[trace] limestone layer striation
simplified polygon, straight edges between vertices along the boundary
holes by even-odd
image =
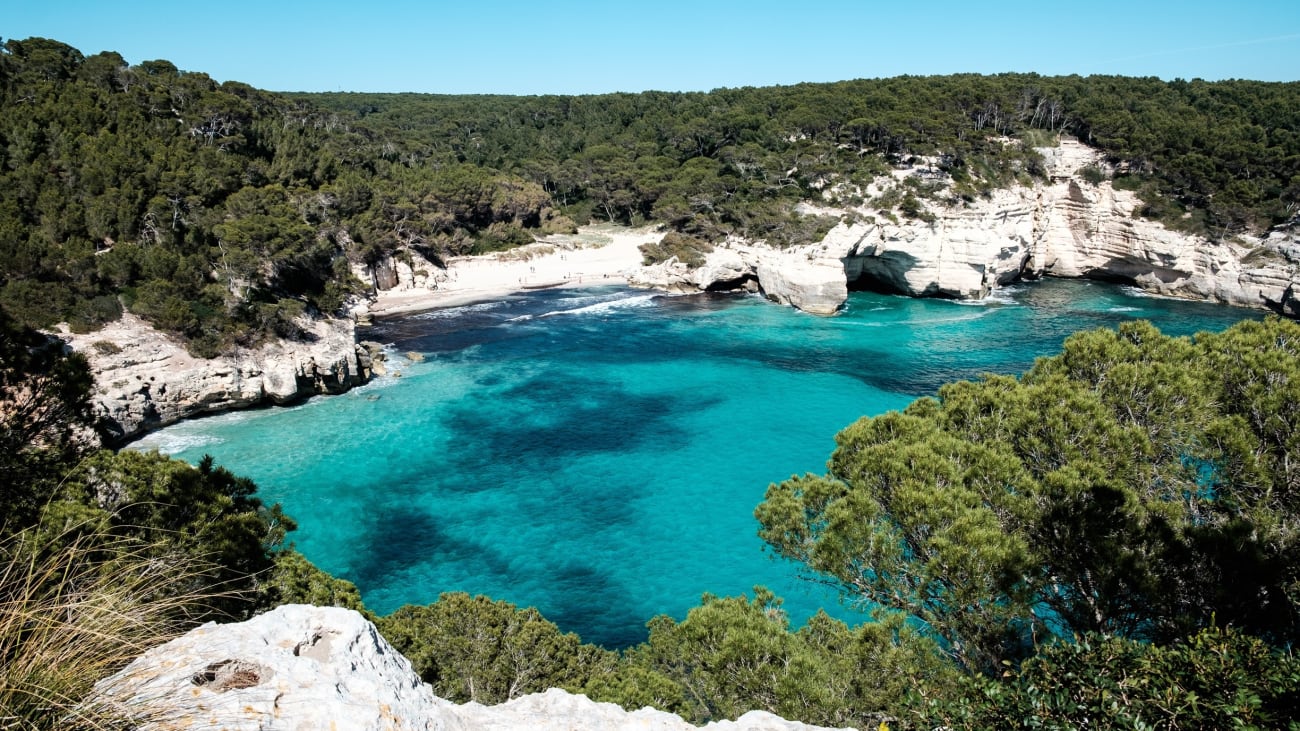
[[[850,287],[873,288],[908,295],[965,299],[985,297],[993,288],[1022,279],[1049,276],[1099,278],[1129,283],[1155,293],[1272,310],[1291,316],[1300,316],[1300,241],[1291,230],[1278,230],[1261,237],[1239,236],[1216,240],[1182,234],[1133,215],[1141,203],[1133,193],[1115,189],[1109,180],[1090,184],[1080,171],[1105,167],[1099,153],[1068,138],[1055,147],[1040,149],[1048,173],[1046,182],[1000,190],[958,206],[927,205],[922,216],[910,219],[867,205],[853,209],[805,206],[807,212],[841,217],[841,221],[819,242],[778,251],[754,242],[728,241],[709,255],[703,265],[693,269],[673,260],[637,271],[630,279],[634,285],[680,291],[728,289],[735,283],[752,282],[771,299],[819,314],[834,312],[845,300]],[[897,171],[878,193],[913,176],[930,174],[922,167]]]
[[[373,346],[361,346],[356,343],[354,322],[344,319],[301,321],[301,339],[273,341],[254,349],[239,349],[211,360],[190,356],[182,344],[127,312],[119,320],[92,334],[61,334],[72,348],[88,357],[96,381],[92,401],[113,441],[121,441],[192,416],[267,403],[284,404],[318,393],[340,393],[371,378],[376,357],[382,357]]]

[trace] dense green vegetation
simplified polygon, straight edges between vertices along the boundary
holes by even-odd
[[[348,267],[412,249],[434,258],[513,246],[590,219],[662,222],[674,231],[647,258],[697,258],[731,232],[784,244],[813,238],[832,221],[794,213],[798,201],[863,202],[867,184],[894,165],[926,165],[931,179],[866,202],[904,216],[925,216],[922,200],[941,196],[952,206],[1044,172],[1035,149],[1065,132],[1107,151],[1111,165],[1084,173],[1140,192],[1148,215],[1213,237],[1293,220],[1300,195],[1300,85],[1021,75],[906,78],[703,93],[514,98],[393,95],[274,95],[151,60],[132,66],[114,52],[88,56],[52,40],[7,41],[0,53],[0,569],[0,676],[0,716],[44,714],[44,728],[62,721],[31,688],[45,687],[72,699],[142,644],[210,617],[239,618],[286,601],[364,608],[355,586],[323,573],[285,543],[294,522],[256,497],[254,484],[206,461],[196,468],[155,455],[99,450],[87,401],[92,386],[83,361],[29,327],[62,321],[90,329],[128,308],[208,355],[269,336],[294,337],[296,316],[330,314],[361,288]],[[651,618],[647,642],[620,653],[582,643],[530,609],[457,593],[377,619],[384,633],[447,698],[496,702],[556,685],[635,708],[649,703],[703,722],[761,708],[816,724],[901,727],[1296,727],[1300,669],[1291,653],[1300,625],[1300,544],[1296,528],[1300,475],[1300,325],[1274,319],[1192,339],[1165,338],[1147,324],[1081,334],[1024,375],[953,384],[899,412],[863,420],[841,432],[827,475],[798,477],[772,487],[757,514],[769,546],[877,610],[877,621],[854,628],[822,615],[793,630],[773,595],[705,599],[683,619]],[[82,617],[96,596],[110,608],[165,599],[125,625],[65,626],[34,633],[33,616]],[[123,636],[54,679],[70,644]],[[152,584],[156,565],[185,567]]]
[[[1190,339],[1166,338],[1146,322],[1074,335],[1061,355],[1041,360],[1019,379],[1003,376],[952,384],[901,411],[861,420],[840,433],[827,476],[800,476],[772,488],[757,513],[765,540],[778,552],[832,578],[854,597],[921,619],[957,663],[987,673],[1033,654],[1040,638],[1095,632],[1163,643],[1216,624],[1233,626],[1285,647],[1300,631],[1300,535],[1294,522],[1300,476],[1294,457],[1300,449],[1300,331],[1294,323],[1272,319]]]
[[[90,56],[50,39],[4,42],[0,57],[0,301],[21,322],[45,327],[64,319],[77,329],[92,329],[127,309],[187,339],[193,352],[206,356],[268,336],[293,337],[296,316],[334,314],[349,295],[366,289],[349,267],[410,249],[432,258],[512,247],[589,220],[654,221],[707,244],[734,233],[783,245],[817,239],[836,219],[795,213],[799,201],[870,205],[890,216],[927,218],[926,198],[957,206],[999,187],[1045,174],[1037,147],[1069,133],[1105,151],[1112,165],[1091,175],[1138,191],[1147,203],[1143,213],[1180,228],[1216,237],[1263,228],[1294,218],[1300,193],[1300,84],[1182,81],[1112,77],[1045,77],[1029,74],[910,77],[707,92],[525,97],[352,94],[275,95],[154,60],[132,65],[114,52]],[[867,190],[869,183],[895,166],[924,165],[927,175],[896,188]]]
[[[997,376],[952,384],[900,411],[861,420],[840,433],[827,475],[797,477],[771,488],[756,513],[769,546],[839,584],[847,595],[918,621],[954,663],[976,676],[994,677],[1006,668],[1022,668],[1011,688],[977,693],[979,713],[1030,713],[1078,719],[1105,706],[1105,686],[1151,665],[1192,694],[1206,694],[1193,669],[1222,652],[1236,665],[1256,656],[1273,672],[1292,665],[1260,647],[1291,648],[1300,628],[1300,533],[1296,531],[1300,398],[1300,326],[1276,318],[1190,339],[1165,337],[1146,322],[1074,335],[1059,356],[1041,359],[1020,378]],[[1137,716],[1165,713],[1148,688],[1137,688],[1123,700]],[[1252,724],[1260,699],[1223,712]],[[1044,651],[1046,641],[1087,636],[1082,645]],[[1270,692],[1295,692],[1295,676],[1284,674]],[[1087,696],[1072,712],[1071,694]],[[1181,707],[1192,695],[1165,700]],[[1072,677],[1059,668],[1075,664]]]
[[[186,591],[213,595],[198,616],[244,617],[277,599],[266,585],[286,534],[296,526],[277,506],[265,506],[255,495],[255,484],[207,461],[196,467],[155,454],[99,449],[88,403],[91,382],[83,358],[63,353],[58,341],[17,325],[0,308],[0,445],[0,481],[0,536],[25,535],[27,541],[56,550],[75,543],[91,554],[100,542],[107,546],[132,545],[139,555],[165,561],[178,556],[191,556],[203,569],[194,571]]]
[[[757,514],[771,546],[876,607],[875,621],[853,628],[822,614],[792,629],[776,598],[759,587],[753,597],[706,598],[683,618],[653,617],[647,641],[620,653],[584,643],[530,609],[459,593],[375,619],[383,633],[445,698],[493,703],[556,686],[635,709],[650,704],[701,723],[758,708],[817,724],[866,728],[987,728],[1294,727],[1300,668],[1293,656],[1300,584],[1296,523],[1300,324],[1275,319],[1193,339],[1165,337],[1144,323],[1080,334],[1019,379],[997,376],[952,385],[900,412],[862,420],[841,433],[828,475],[799,477],[772,487]],[[293,521],[257,500],[252,484],[206,462],[196,468],[156,455],[96,450],[85,437],[87,381],[79,359],[46,347],[43,337],[4,319],[0,344],[0,437],[18,448],[0,453],[0,467],[17,489],[4,491],[0,565],[0,663],[20,674],[0,677],[0,702],[15,713],[41,702],[43,683],[85,689],[84,676],[109,672],[142,644],[210,617],[239,618],[285,601],[330,604],[366,611],[354,586],[323,573],[284,543]],[[58,637],[103,637],[105,629],[70,626],[32,636],[29,617],[71,601],[88,617],[127,619],[123,641],[96,646],[105,659],[61,673],[44,674],[67,661],[14,664],[35,652],[64,652]],[[186,568],[164,583],[123,583],[118,576],[150,577],[159,563]],[[38,565],[42,555],[65,567],[27,579],[13,565]],[[127,616],[93,609],[125,602],[144,613]],[[74,575],[81,590],[69,592],[64,578]]]
[[[165,60],[130,65],[114,52],[88,56],[55,41],[31,39],[4,43],[0,63],[0,303],[22,322],[43,327],[65,319],[76,329],[91,329],[128,308],[163,329],[185,336],[195,354],[213,355],[232,343],[250,344],[265,336],[293,337],[297,315],[336,313],[348,293],[361,290],[347,263],[373,261],[401,247],[417,247],[433,257],[519,243],[522,230],[552,223],[544,191],[523,179],[470,165],[439,166],[408,164],[384,153],[384,142],[348,130],[334,115],[232,82],[217,84],[202,73],[181,72]]]
[[[782,242],[801,238],[788,214],[790,203],[805,199],[860,203],[865,185],[895,164],[928,164],[933,180],[952,183],[945,194],[955,204],[1017,180],[1025,181],[1044,174],[1035,146],[1052,144],[1058,134],[1070,134],[1104,151],[1126,186],[1139,190],[1148,201],[1147,214],[1195,231],[1215,235],[1269,226],[1295,216],[1300,195],[1300,83],[1180,81],[1118,77],[1043,77],[1027,73],[993,76],[906,77],[765,88],[721,89],[706,93],[653,92],[574,97],[447,96],[376,94],[298,94],[292,98],[325,106],[391,143],[399,155],[446,165],[466,163],[507,171],[538,183],[575,219],[658,220],[682,231],[712,237],[731,232]],[[891,200],[875,200],[885,208],[897,206],[907,194],[923,197],[937,193],[920,186]]]

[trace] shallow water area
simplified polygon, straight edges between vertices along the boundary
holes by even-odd
[[[1175,335],[1225,327],[1257,312],[1127,294],[1119,287],[1085,282],[1049,281],[1010,288],[976,304],[854,293],[842,315],[822,319],[746,296],[669,296],[619,288],[538,291],[380,322],[360,337],[391,343],[389,369],[401,371],[342,396],[314,399],[298,407],[234,413],[175,425],[135,443],[195,462],[207,452],[220,464],[256,479],[264,500],[281,502],[301,526],[292,539],[320,567],[357,583],[369,608],[384,614],[405,603],[430,603],[443,591],[468,591],[537,607],[561,628],[614,648],[643,640],[646,620],[659,613],[680,617],[706,593],[735,596],[761,583],[783,597],[795,625],[821,607],[850,621],[861,617],[838,605],[835,591],[797,578],[797,566],[766,556],[751,513],[769,484],[797,473],[823,470],[838,431],[858,417],[901,407],[947,382],[988,372],[1020,373],[1038,356],[1054,353],[1068,333],[1143,317]],[[424,361],[407,361],[401,353],[422,353]]]

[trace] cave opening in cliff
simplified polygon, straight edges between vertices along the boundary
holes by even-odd
[[[894,295],[915,295],[907,279],[907,273],[913,271],[920,263],[916,257],[906,252],[890,250],[876,256],[858,257],[851,257],[845,260],[847,287],[850,292],[860,291]]]
[[[865,270],[858,277],[848,280],[847,287],[849,292],[867,292],[892,295],[903,295],[907,294],[906,290],[896,284],[889,279]]]
[[[757,278],[751,274],[745,274],[734,279],[722,280],[718,280],[711,283],[705,288],[705,292],[736,292],[740,291],[753,292],[758,291],[759,284]]]

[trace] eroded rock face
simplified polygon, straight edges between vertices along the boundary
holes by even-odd
[[[268,402],[283,404],[317,393],[340,393],[365,382],[371,377],[372,353],[355,343],[355,327],[350,320],[305,321],[300,323],[306,335],[302,341],[276,341],[254,350],[237,349],[233,354],[208,360],[192,357],[180,343],[126,312],[119,321],[91,334],[62,336],[73,349],[87,356],[97,384],[92,399],[96,411],[106,420],[113,439],[124,440],[190,416],[245,407]]]
[[[683,293],[711,291],[739,291],[760,292],[772,301],[792,306],[811,313],[825,315],[833,314],[847,300],[847,288],[843,265],[838,260],[810,255],[805,248],[783,251],[738,240],[729,240],[706,255],[704,264],[693,269],[673,258],[668,261],[634,270],[628,274],[628,282],[631,286]]]
[[[817,249],[823,257],[842,261],[849,282],[869,281],[876,287],[914,296],[932,296],[962,299],[983,297],[994,287],[1011,283],[1020,277],[1031,255],[1034,236],[1032,209],[1014,193],[998,191],[989,207],[946,211],[931,222],[916,221],[903,223],[837,225]]]
[[[386,256],[372,265],[358,264],[352,265],[352,272],[359,280],[370,283],[376,291],[435,289],[438,282],[445,279],[446,273],[416,251],[404,251],[402,257]]]
[[[823,259],[802,259],[797,256],[776,256],[766,258],[758,263],[756,271],[760,289],[766,297],[778,303],[791,305],[803,311],[819,315],[832,315],[847,301],[847,286],[843,266],[836,262]]]
[[[1043,149],[1048,182],[998,191],[960,207],[929,207],[925,220],[901,219],[891,212],[869,209],[818,209],[819,213],[846,216],[823,240],[782,252],[743,242],[732,243],[727,255],[739,254],[740,268],[729,269],[727,276],[737,282],[752,276],[772,299],[823,314],[841,305],[848,291],[831,280],[917,296],[981,298],[994,288],[1024,278],[1047,276],[1104,278],[1123,281],[1162,294],[1272,310],[1293,316],[1300,316],[1300,243],[1294,233],[1276,232],[1261,239],[1247,237],[1218,241],[1182,234],[1133,215],[1140,202],[1133,193],[1116,190],[1109,181],[1088,184],[1078,173],[1084,168],[1104,166],[1099,153],[1073,140],[1065,139],[1056,147]],[[674,261],[636,274],[633,283],[681,292],[722,288],[711,253],[705,266],[692,270]]]
[[[148,731],[178,728],[219,728],[234,731],[290,731],[324,729],[458,731],[532,729],[543,731],[585,731],[624,730],[687,731],[695,728],[675,715],[647,708],[633,712],[554,689],[490,707],[474,703],[458,705],[436,697],[429,686],[421,682],[407,661],[379,635],[374,625],[352,610],[288,604],[244,623],[205,626],[151,651],[96,687],[99,697],[136,713],[138,728]],[[816,731],[816,727],[786,721],[765,712],[750,712],[736,721],[713,722],[704,728],[732,731]]]

